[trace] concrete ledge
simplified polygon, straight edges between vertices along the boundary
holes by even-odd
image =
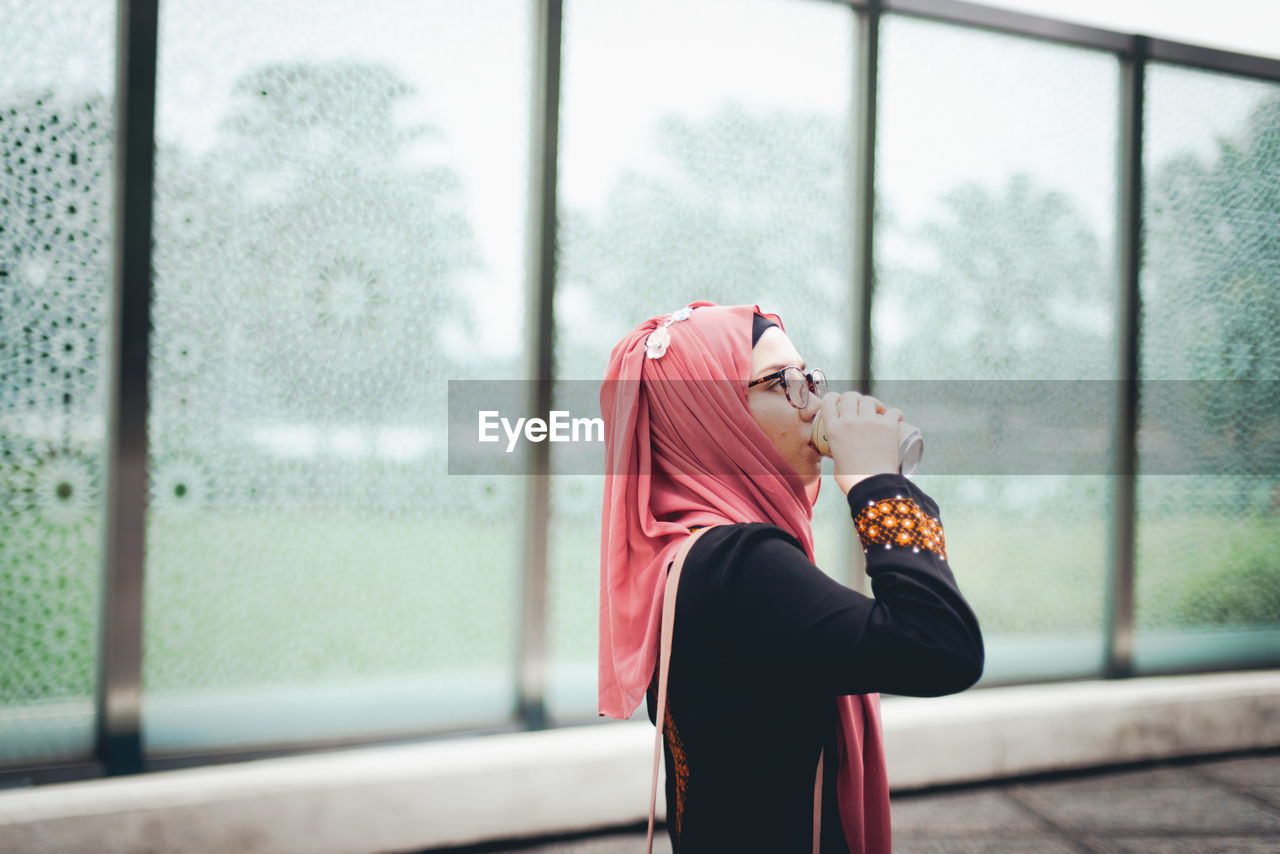
[[[899,790],[1060,770],[1280,746],[1280,671],[1268,671],[1082,682],[979,690],[936,700],[893,698],[884,701],[885,737],[891,788]]]
[[[643,721],[415,745],[366,749],[49,786],[0,794],[0,850],[28,852],[309,852],[313,854],[368,854],[614,826],[643,820],[647,812],[653,729]],[[1280,670],[988,689],[942,699],[886,698],[884,712],[891,787],[902,789],[1053,770],[1280,745]]]

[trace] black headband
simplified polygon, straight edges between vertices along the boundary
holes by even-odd
[[[778,326],[777,323],[759,314],[753,314],[752,345],[753,349],[758,342],[765,330],[769,328]]]

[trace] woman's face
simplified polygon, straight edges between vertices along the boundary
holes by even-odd
[[[820,478],[822,457],[809,443],[813,418],[819,408],[820,402],[815,394],[810,393],[804,410],[797,409],[788,402],[780,380],[764,383],[747,390],[748,406],[755,420],[796,473],[802,476],[806,484]],[[787,366],[796,366],[807,371],[805,364],[784,332],[775,326],[767,329],[760,337],[752,351],[751,380],[757,379]]]

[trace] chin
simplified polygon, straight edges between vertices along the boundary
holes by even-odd
[[[796,471],[807,480],[821,478],[823,457],[811,446],[807,445],[799,463],[795,467]]]

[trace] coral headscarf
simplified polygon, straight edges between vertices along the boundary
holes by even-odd
[[[601,410],[605,421],[606,469],[602,523],[599,662],[599,710],[602,715],[626,719],[637,709],[654,674],[667,566],[693,526],[759,522],[771,523],[794,535],[811,561],[815,557],[810,522],[818,484],[808,489],[753,419],[747,404],[745,383],[750,379],[752,325],[758,306],[719,306],[702,300],[675,314],[649,319],[630,333],[613,349],[601,393]],[[839,717],[837,797],[842,826],[852,853],[877,854],[890,851],[889,802],[877,694],[834,698]]]

